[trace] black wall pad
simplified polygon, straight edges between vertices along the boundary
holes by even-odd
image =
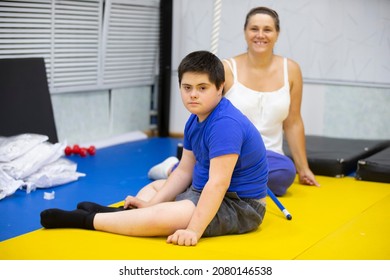
[[[169,136],[170,103],[171,97],[171,76],[172,67],[171,63],[172,57],[172,36],[173,4],[173,0],[161,0],[160,5],[160,37],[159,60],[159,68],[158,113],[158,132],[160,137],[165,137]]]
[[[367,158],[358,161],[357,169],[356,174],[356,179],[360,180],[377,182],[390,183],[390,147],[389,147]]]
[[[48,88],[46,70],[43,58],[24,58],[20,59],[4,59],[0,60],[0,136],[11,136],[24,133],[35,133],[49,136],[49,141],[53,143],[58,142],[57,134],[50,95]]]
[[[343,177],[356,171],[357,167],[357,162],[361,159],[366,158],[390,146],[390,140],[375,140],[355,139],[337,138],[320,136],[306,135],[306,147],[308,162],[310,167],[314,174],[319,175],[335,177]],[[287,156],[292,157],[286,141],[284,139],[283,147],[284,151]]]

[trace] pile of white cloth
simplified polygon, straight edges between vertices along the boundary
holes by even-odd
[[[75,181],[80,177],[86,175],[77,171],[77,164],[70,160],[63,157],[66,144],[57,143],[55,144],[49,143],[46,135],[27,133],[14,136],[6,137],[0,137],[0,200],[15,193],[17,189],[26,189],[27,194],[38,188],[47,188]]]

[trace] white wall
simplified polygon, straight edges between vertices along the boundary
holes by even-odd
[[[58,137],[60,142],[66,141],[70,144],[99,141],[134,131],[148,131],[150,128],[150,116],[151,88],[147,86],[142,87],[122,88],[110,91],[84,92],[57,94],[52,94],[51,96]]]
[[[387,109],[390,104],[390,55],[388,43],[390,39],[390,15],[386,14],[390,7],[390,0],[378,0],[367,2],[363,0],[320,1],[298,0],[294,1],[286,0],[248,1],[222,0],[222,12],[218,55],[221,59],[230,57],[245,51],[246,46],[243,33],[243,29],[246,13],[255,6],[269,6],[279,12],[281,23],[281,32],[276,53],[289,57],[301,64],[304,80],[302,114],[305,124],[306,134],[351,138],[382,139],[390,139],[390,110]],[[172,68],[176,69],[181,59],[192,50],[209,50],[213,18],[213,0],[178,0],[174,2],[173,41],[173,52]],[[183,133],[184,125],[188,115],[181,102],[177,80],[177,71],[173,70],[172,75],[172,85],[170,131],[173,135]],[[332,74],[337,70],[341,81],[336,81]],[[321,30],[320,35],[313,31],[314,25]],[[337,65],[336,70],[332,70],[333,65]],[[342,59],[349,55],[350,59]],[[328,71],[319,71],[326,68]]]

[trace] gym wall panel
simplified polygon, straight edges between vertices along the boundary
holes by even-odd
[[[281,22],[281,31],[275,52],[280,55],[290,57],[301,65],[304,81],[304,88],[302,104],[302,113],[307,134],[316,135],[358,138],[364,137],[370,139],[389,138],[389,130],[385,126],[390,120],[385,108],[389,103],[390,90],[389,77],[390,52],[388,52],[389,30],[389,17],[387,13],[390,2],[386,0],[377,0],[368,2],[363,0],[343,0],[336,3],[334,1],[282,0],[247,1],[223,0],[218,55],[222,60],[246,51],[243,29],[246,14],[250,8],[261,5],[272,7],[279,13]],[[176,68],[181,59],[189,52],[201,49],[210,50],[214,1],[206,0],[193,1],[183,0],[174,2],[174,29],[172,67],[172,85],[171,106],[170,133],[182,133],[186,118],[186,112],[177,106],[182,106],[178,89]]]
[[[132,131],[138,130],[145,131],[149,129],[150,123],[151,87],[131,87],[133,88],[112,89],[111,104],[110,131],[111,134],[118,135]]]
[[[58,136],[60,142],[66,140],[70,144],[78,143],[96,140],[102,138],[106,138],[106,135],[109,128],[109,103],[108,92],[104,91],[99,91],[97,92],[91,92],[80,94],[74,93],[60,94],[52,95],[52,100],[55,119],[57,126]]]
[[[390,139],[390,131],[389,127],[390,119],[390,111],[388,110],[390,103],[390,89],[376,88],[369,88],[349,86],[327,86],[326,89],[324,109],[324,134],[330,136],[347,138],[374,139]]]

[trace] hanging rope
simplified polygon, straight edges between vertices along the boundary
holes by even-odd
[[[215,0],[214,3],[214,8],[213,25],[211,37],[211,46],[210,50],[213,54],[217,55],[218,50],[219,36],[220,26],[221,16],[222,4],[222,0]]]

